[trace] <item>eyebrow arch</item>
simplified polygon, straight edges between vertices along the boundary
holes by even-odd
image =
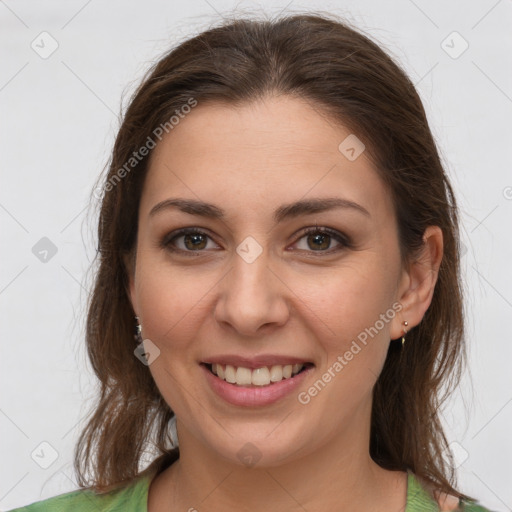
[[[273,216],[274,221],[278,223],[286,219],[297,217],[301,215],[318,213],[337,208],[347,208],[352,209],[361,213],[368,217],[371,217],[370,213],[361,205],[350,200],[337,197],[309,199],[282,205],[276,209]],[[185,213],[205,217],[216,219],[225,219],[225,211],[221,208],[215,205],[201,201],[191,199],[175,198],[171,198],[158,203],[150,211],[149,216],[151,217],[162,211],[172,208],[176,208]]]

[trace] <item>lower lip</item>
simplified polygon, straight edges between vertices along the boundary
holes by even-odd
[[[218,377],[211,372],[205,364],[200,365],[205,375],[207,380],[214,392],[227,402],[234,405],[247,407],[262,406],[271,404],[290,394],[298,388],[314,367],[309,367],[291,378],[287,378],[275,383],[264,386],[245,387],[229,383]]]

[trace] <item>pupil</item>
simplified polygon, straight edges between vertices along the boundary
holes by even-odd
[[[204,239],[202,241],[203,235],[199,234],[189,234],[185,236],[185,245],[189,248],[195,249],[202,248],[204,247],[198,247],[198,244],[204,243]],[[189,246],[187,242],[191,241],[192,239],[192,246],[190,247]]]
[[[329,242],[325,243],[326,239],[327,241],[329,237],[329,235],[321,234],[316,234],[314,235],[309,236],[315,240],[315,243],[320,242],[321,245],[316,245],[317,250],[319,248],[325,249],[329,247]],[[322,241],[323,239],[324,243],[322,245]]]

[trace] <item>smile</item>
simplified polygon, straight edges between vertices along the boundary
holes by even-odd
[[[300,363],[280,365],[264,366],[254,369],[241,366],[225,365],[217,363],[210,364],[206,363],[207,368],[220,379],[226,382],[240,386],[267,386],[293,377],[312,365],[311,363]]]
[[[257,407],[268,406],[283,399],[288,396],[293,396],[304,383],[305,379],[315,370],[315,364],[307,362],[296,362],[292,364],[274,364],[267,366],[261,366],[261,363],[252,368],[219,363],[212,363],[202,362],[200,366],[208,386],[218,398],[232,405],[244,407]]]

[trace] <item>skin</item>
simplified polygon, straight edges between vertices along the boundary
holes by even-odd
[[[130,300],[142,326],[142,334],[159,348],[160,354],[148,368],[165,400],[176,413],[181,458],[154,479],[149,491],[149,512],[176,510],[275,510],[290,511],[350,510],[371,511],[400,510],[406,503],[406,473],[382,469],[368,455],[372,390],[385,361],[390,341],[402,337],[405,319],[408,331],[420,323],[432,299],[443,247],[441,230],[433,225],[425,231],[423,252],[406,267],[401,266],[396,218],[389,193],[365,151],[351,162],[337,148],[351,131],[332,122],[302,99],[280,96],[236,107],[220,104],[199,104],[155,147],[141,197],[135,266],[128,263]],[[316,365],[299,391],[307,390],[350,346],[357,335],[376,322],[394,303],[403,307],[306,406],[298,402],[296,392],[264,408],[244,408],[226,403],[211,390],[199,365],[207,356],[225,353],[251,355],[263,353],[294,355]],[[364,207],[370,216],[348,208],[303,215],[276,224],[271,216],[277,207],[305,198],[344,197]],[[207,201],[227,211],[224,220],[206,218],[169,208],[151,217],[148,212],[160,201],[178,197]],[[206,232],[198,252],[184,236],[174,240],[174,246],[189,254],[175,253],[159,244],[166,236],[183,227],[195,227]],[[303,227],[328,227],[350,237],[353,247],[346,247],[332,237],[320,242],[303,234]],[[250,265],[235,250],[250,235],[264,250]],[[257,447],[261,458],[254,467],[246,467],[236,454],[248,441]]]

